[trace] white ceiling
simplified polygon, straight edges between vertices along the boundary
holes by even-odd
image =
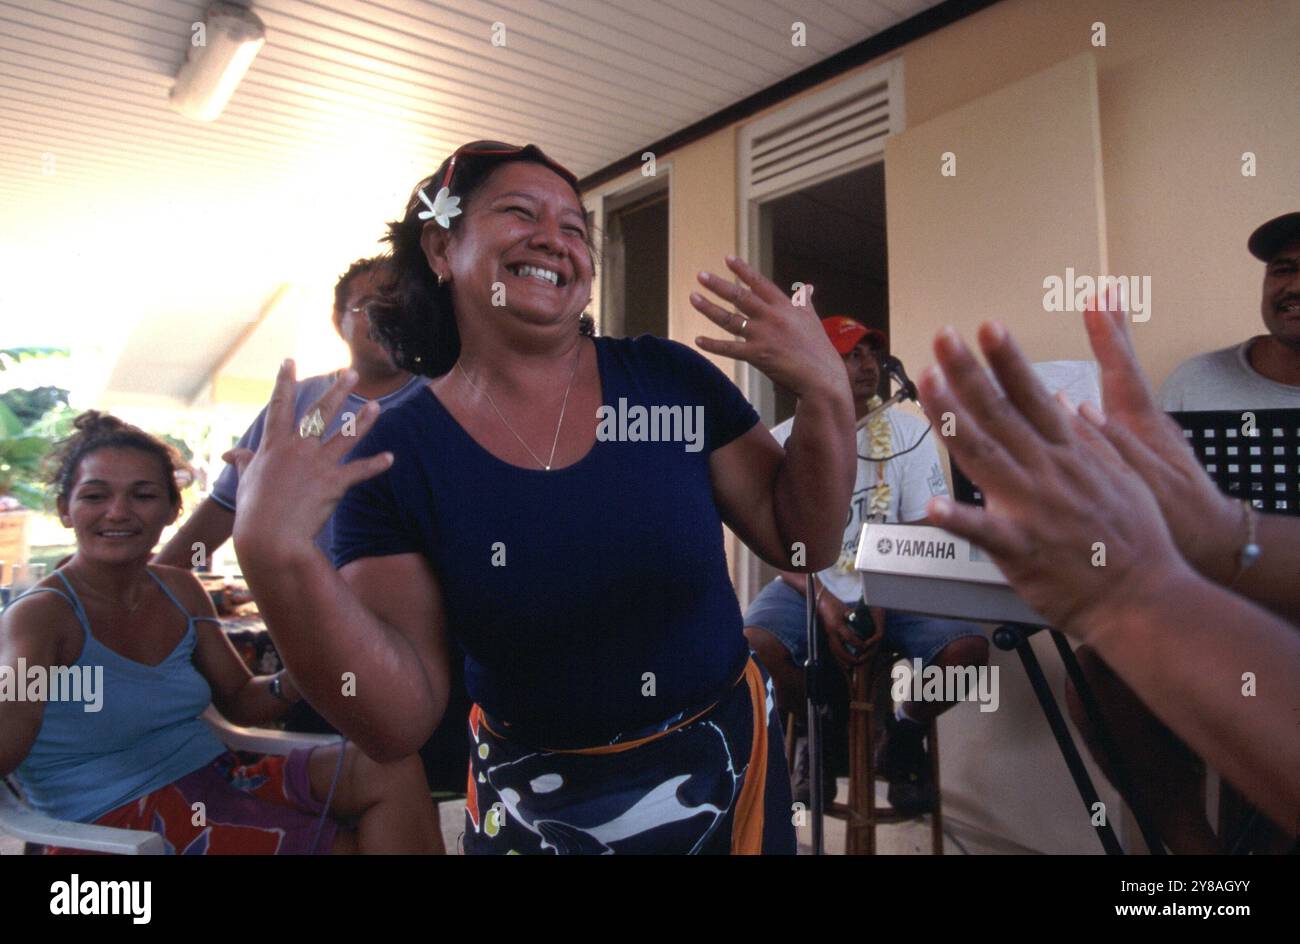
[[[73,345],[78,382],[100,402],[184,403],[192,397],[282,284],[295,286],[277,317],[292,317],[322,342],[296,351],[309,367],[339,359],[327,317],[334,278],[353,258],[375,252],[382,222],[399,212],[411,187],[458,144],[477,137],[536,142],[583,177],[934,5],[934,0],[508,0],[493,2],[401,0],[259,0],[251,5],[267,28],[267,41],[219,121],[196,124],[167,109],[167,94],[207,3],[200,0],[0,0],[0,343]],[[791,45],[793,22],[806,23],[807,47]],[[505,46],[493,45],[494,23],[504,24]]]

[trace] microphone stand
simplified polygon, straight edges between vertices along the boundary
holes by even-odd
[[[822,757],[822,709],[825,701],[820,687],[821,663],[816,618],[816,596],[814,575],[809,573],[806,578],[806,611],[807,659],[805,665],[805,681],[808,704],[807,729],[810,783],[812,842],[813,856],[824,856],[824,801],[822,789],[823,770]]]
[[[917,400],[917,392],[915,386],[909,379],[895,394],[867,413],[855,423],[855,430],[862,429],[874,417],[891,407],[908,399]]]

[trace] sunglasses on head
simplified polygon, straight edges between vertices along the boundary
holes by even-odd
[[[577,190],[578,178],[566,168],[549,158],[535,145],[520,146],[497,141],[481,140],[468,143],[458,148],[451,156],[437,189],[446,188],[450,191],[459,159],[464,156],[510,156],[529,151],[542,163],[562,177]]]

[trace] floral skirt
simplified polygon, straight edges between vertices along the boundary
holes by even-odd
[[[796,848],[789,779],[782,747],[783,737],[771,682],[751,657],[736,683],[712,706],[663,730],[589,749],[547,751],[524,746],[498,734],[478,704],[470,712],[471,749],[464,848],[466,854],[592,854],[635,853],[793,854]]]
[[[309,749],[297,749],[287,756],[223,753],[208,764],[167,785],[115,809],[95,820],[96,825],[161,833],[168,854],[195,855],[237,854],[258,855],[328,853],[338,827],[328,815],[322,819],[323,805],[312,797],[308,775]],[[86,854],[67,849],[46,847],[45,854]]]

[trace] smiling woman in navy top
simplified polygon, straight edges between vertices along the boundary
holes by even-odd
[[[291,364],[280,372],[262,446],[242,475],[235,538],[240,558],[282,656],[317,709],[376,758],[405,754],[425,740],[446,707],[448,633],[465,648],[473,749],[465,843],[469,852],[794,852],[786,774],[766,683],[748,652],[723,550],[724,522],[762,558],[785,569],[824,568],[835,555],[855,469],[851,399],[845,376],[811,306],[798,306],[742,261],[727,260],[741,285],[702,273],[700,282],[737,310],[691,295],[692,305],[736,337],[695,342],[705,351],[748,361],[800,397],[793,432],[783,451],[729,378],[694,350],[666,339],[595,339],[583,312],[590,296],[594,262],[576,178],[535,148],[478,142],[460,149],[414,191],[402,220],[389,225],[395,280],[373,322],[401,365],[434,378],[426,392],[376,419],[369,408],[359,416],[353,462],[337,466],[356,438],[320,441],[291,420]],[[334,569],[309,539],[336,504]],[[325,419],[340,406],[347,376],[319,404]]]

